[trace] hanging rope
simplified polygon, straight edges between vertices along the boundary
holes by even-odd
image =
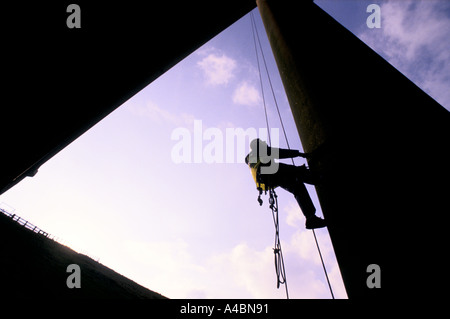
[[[329,279],[325,265],[318,242],[314,229],[312,229],[313,234],[320,258],[326,278],[329,288],[332,298],[333,299],[335,299],[331,285]]]
[[[279,288],[281,284],[285,284],[286,298],[289,299],[289,296],[284,261],[279,234],[278,204],[277,196],[274,189],[269,189],[269,202],[272,213],[275,229],[275,241],[273,250],[274,252],[274,257],[275,267],[277,278],[277,288]],[[256,56],[261,89],[263,101],[267,131],[269,145],[272,145],[271,142],[270,130],[266,105],[262,78],[255,34],[255,32],[257,36],[256,25],[254,21],[253,13],[251,13],[251,17],[252,31]],[[260,204],[263,202],[261,200]],[[258,38],[259,41],[259,35]]]
[[[277,288],[279,288],[281,284],[285,285],[286,296],[289,300],[289,296],[285,270],[284,261],[279,234],[278,204],[277,197],[274,189],[269,189],[269,202],[272,213],[274,223],[275,227],[275,241],[273,250],[275,258],[275,267],[277,278]]]
[[[271,81],[266,61],[257,29],[255,19],[252,11],[250,14],[251,17],[252,31],[256,55],[263,101],[267,128],[269,140],[269,144],[271,145],[268,117],[264,94],[263,83],[261,74],[260,65],[257,47],[257,42],[258,42],[264,65],[267,76],[270,86],[272,94],[279,118],[287,146],[289,150],[291,149],[289,143],[284,125]],[[287,288],[286,275],[284,271],[284,263],[281,250],[281,243],[279,246],[279,252],[276,245],[279,244],[278,206],[276,193],[274,196],[276,205],[276,213],[272,207],[272,203],[271,206],[276,230],[274,251],[275,255],[275,264],[277,275],[277,289],[281,283],[286,283],[286,293],[288,299],[288,292]],[[317,238],[314,229],[312,229],[316,246],[318,251],[324,272],[332,298],[335,299],[328,275]],[[293,166],[295,166],[294,158],[291,158]],[[270,193],[269,203],[272,198],[272,194]]]
[[[264,108],[267,131],[267,132],[269,143],[269,145],[273,145],[271,143],[270,128],[268,118],[267,109],[265,99],[264,90],[261,72],[259,58],[257,46],[255,32],[258,37],[258,41],[259,41],[259,37],[256,29],[256,25],[254,21],[253,12],[251,12],[251,21],[253,38],[256,57],[258,69],[259,78],[260,82],[260,86],[262,94],[263,104]],[[264,59],[264,54],[263,57]]]

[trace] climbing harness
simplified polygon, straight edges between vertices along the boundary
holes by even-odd
[[[279,288],[281,284],[285,284],[286,296],[288,300],[289,298],[285,268],[279,235],[278,205],[277,196],[274,189],[265,187],[264,191],[265,193],[269,192],[269,203],[272,214],[275,227],[275,241],[273,250],[275,257],[275,267],[277,278],[277,288]],[[271,140],[269,123],[265,98],[259,58],[257,44],[258,43],[270,87],[281,125],[286,143],[289,150],[291,149],[288,140],[286,132],[281,115],[269,73],[261,43],[257,29],[255,19],[252,11],[250,14],[254,44],[261,90],[268,136],[269,141],[269,145],[272,145]],[[316,245],[331,295],[333,299],[335,299],[321,252],[317,238],[314,229],[312,229]],[[263,192],[263,187],[257,186],[259,193],[257,200],[261,207],[264,201],[260,198]],[[255,173],[254,179],[258,186],[260,185],[258,180],[259,174]],[[294,158],[291,163],[295,166]],[[254,171],[259,171],[259,169]]]

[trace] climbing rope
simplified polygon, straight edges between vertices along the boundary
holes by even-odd
[[[275,241],[273,250],[275,258],[275,267],[277,278],[277,288],[279,288],[281,284],[285,285],[286,296],[289,300],[289,295],[288,291],[284,261],[279,234],[278,204],[277,197],[274,189],[269,189],[269,199],[270,209],[272,210],[272,214],[275,227]]]
[[[269,191],[269,202],[272,213],[275,229],[275,241],[273,250],[274,252],[274,257],[275,267],[277,278],[277,288],[279,288],[281,284],[285,284],[286,298],[289,299],[289,296],[285,269],[279,233],[278,205],[277,196],[274,189],[270,188]],[[270,130],[267,112],[267,108],[265,99],[264,90],[260,66],[255,33],[258,37],[259,42],[259,36],[257,35],[256,26],[252,12],[251,17],[252,31],[257,62],[259,76],[264,108],[268,139],[269,139],[269,145],[273,145],[271,143]],[[262,201],[259,195],[258,200],[261,206],[262,205]]]
[[[284,125],[279,108],[268,69],[266,61],[257,29],[255,19],[252,11],[250,14],[251,19],[252,31],[255,49],[262,95],[266,121],[268,135],[269,141],[269,145],[272,145],[270,137],[269,125],[262,78],[258,52],[257,43],[258,42],[268,80],[283,132],[286,143],[289,150],[291,150]],[[271,207],[275,226],[275,246],[274,250],[275,258],[275,265],[277,277],[277,288],[279,288],[280,284],[285,284],[287,298],[289,299],[286,277],[284,266],[284,262],[279,239],[278,207],[277,196],[274,190],[270,188],[269,192],[269,196],[270,209]],[[328,275],[317,238],[314,229],[312,229],[316,246],[318,251],[324,272],[332,298],[335,299]],[[293,166],[295,166],[294,158],[291,158]]]
[[[252,11],[250,15],[251,17],[252,32],[253,36],[254,44],[259,76],[261,92],[262,92],[262,96],[266,122],[267,132],[269,143],[269,145],[272,145],[271,140],[270,132],[270,128],[268,118],[267,110],[264,91],[263,83],[260,66],[259,58],[256,40],[256,36],[257,36],[259,42],[259,36],[256,29],[256,25],[254,19],[253,13]],[[263,58],[264,60],[264,54],[262,54]],[[264,62],[265,64],[265,59]]]

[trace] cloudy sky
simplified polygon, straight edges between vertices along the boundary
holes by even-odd
[[[277,289],[273,257],[274,225],[266,200],[262,208],[256,203],[257,193],[251,176],[240,155],[248,148],[230,140],[230,134],[246,130],[264,131],[266,127],[250,21],[250,16],[245,16],[199,49],[143,90],[41,167],[36,176],[25,180],[0,197],[2,205],[48,232],[62,238],[63,242],[81,252],[91,255],[107,266],[147,287],[171,298],[285,298],[284,289]],[[450,41],[450,1],[427,1],[336,1],[316,0],[320,6],[445,107],[450,109]],[[303,216],[292,195],[279,189],[280,228],[290,298],[331,298],[311,231],[305,230]],[[255,15],[276,96],[292,148],[302,149],[287,101],[258,12],[254,10]],[[347,297],[326,228],[316,231],[336,298]],[[368,29],[366,6],[375,2],[381,6],[381,29]],[[264,77],[270,125],[275,129],[281,127]],[[320,215],[321,211],[313,187],[308,187]],[[223,145],[223,152],[217,152],[217,145]],[[304,164],[301,159],[296,159],[296,165]],[[286,147],[282,137],[279,145]]]
[[[443,0],[392,0],[388,1],[322,0],[317,2],[334,14],[335,18],[417,85],[448,110],[450,110],[450,42],[448,38],[450,31],[450,2]],[[364,13],[367,3],[374,3],[379,4],[381,11],[381,29],[369,29],[364,25],[356,22],[358,15],[362,14],[368,17],[371,13]],[[346,10],[339,10],[339,6],[346,7],[356,15],[356,19],[349,16]]]

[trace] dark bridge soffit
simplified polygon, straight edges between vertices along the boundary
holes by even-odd
[[[81,29],[69,29],[66,24],[68,1],[15,2],[2,5],[2,104],[0,108],[2,157],[0,169],[0,195],[26,176],[32,176],[40,166],[135,94],[196,49],[257,6],[254,0],[229,0],[224,1],[76,1],[81,9]]]

